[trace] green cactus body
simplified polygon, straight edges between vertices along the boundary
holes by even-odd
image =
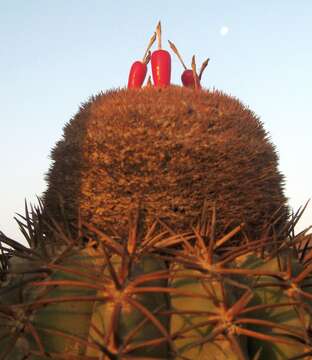
[[[172,284],[177,290],[177,294],[172,295],[171,303],[173,314],[171,318],[171,332],[173,336],[178,336],[175,342],[177,352],[180,356],[184,356],[188,359],[198,359],[202,360],[211,359],[222,359],[236,360],[241,359],[240,355],[247,356],[246,340],[242,335],[232,339],[236,336],[228,337],[228,335],[231,331],[231,323],[227,324],[224,307],[233,305],[235,301],[235,288],[227,286],[225,288],[221,278],[207,277],[204,279],[202,273],[194,270],[185,270],[174,279]],[[219,334],[214,334],[216,328],[221,328],[223,324],[224,327]],[[234,348],[231,339],[237,342]],[[225,304],[224,295],[227,297],[227,304]]]
[[[55,288],[45,289],[47,292],[44,297],[44,301],[50,298],[51,302],[49,304],[38,309],[33,316],[33,324],[38,331],[39,336],[43,339],[44,350],[48,353],[60,353],[74,355],[83,355],[85,351],[86,345],[78,340],[87,338],[89,331],[94,304],[92,300],[85,301],[85,298],[92,298],[96,296],[96,290],[81,286],[67,286],[66,284],[56,286]],[[48,280],[59,282],[85,281],[84,275],[74,275],[61,272],[56,272]],[[62,298],[77,298],[72,301],[57,302]],[[80,265],[85,265],[83,261]]]
[[[61,246],[60,254],[38,264],[35,278],[25,278],[19,301],[10,297],[1,298],[0,315],[0,355],[3,360],[19,360],[27,356],[32,360],[56,359],[77,360],[109,360],[160,359],[164,360],[197,359],[263,360],[267,359],[282,360],[311,351],[309,327],[311,303],[310,296],[310,266],[298,262],[293,254],[287,255],[280,251],[280,268],[277,259],[263,260],[254,254],[242,260],[231,253],[209,256],[209,251],[216,251],[211,245],[208,249],[198,232],[173,235],[169,232],[160,229],[153,235],[137,239],[136,246],[129,240],[122,241],[105,236],[98,238],[97,246],[87,244],[85,249]],[[30,269],[34,264],[14,259],[15,268]],[[19,278],[15,277],[10,280],[7,286],[9,290]],[[304,292],[297,291],[292,283]],[[40,279],[37,274],[45,274]]]
[[[15,360],[21,359],[18,348],[31,350],[40,354],[55,354],[82,355],[86,346],[77,340],[86,338],[88,334],[94,301],[83,301],[83,298],[93,298],[97,290],[83,286],[74,284],[78,282],[85,282],[87,273],[92,273],[95,269],[92,263],[92,259],[85,252],[73,251],[56,265],[62,266],[63,270],[52,271],[51,274],[46,273],[43,277],[26,276],[12,280],[12,286],[21,285],[21,278],[24,282],[21,287],[22,295],[14,299],[14,293],[11,294],[10,298],[6,298],[6,303],[15,304],[11,326],[12,335],[5,339],[6,343],[12,340],[16,352],[10,353],[10,359]],[[21,259],[13,259],[13,268],[23,269],[28,263],[28,268],[35,267],[38,263]],[[42,271],[50,263],[41,265]],[[16,344],[13,340],[16,335],[17,340]],[[15,325],[19,322],[19,330]],[[16,320],[17,314],[21,321]]]
[[[94,260],[85,252],[69,256],[57,266],[62,266],[63,270],[55,270],[43,280],[28,282],[24,291],[24,303],[27,310],[19,310],[23,318],[20,325],[21,332],[14,331],[18,325],[16,319],[3,321],[0,329],[4,339],[0,339],[1,349],[9,348],[11,341],[13,346],[9,354],[9,360],[18,360],[30,350],[36,360],[43,359],[45,355],[52,358],[62,356],[67,359],[74,358],[78,356],[92,356],[96,359],[101,358],[105,353],[102,348],[117,354],[122,346],[133,356],[167,359],[169,352],[168,342],[163,339],[164,335],[154,323],[146,317],[145,311],[153,315],[165,330],[169,333],[169,314],[158,315],[158,311],[168,312],[169,304],[168,295],[164,292],[139,292],[135,294],[128,293],[129,286],[142,275],[152,275],[160,271],[166,271],[165,263],[145,256],[131,266],[131,274],[125,279],[119,292],[119,300],[114,283],[110,280],[105,261]],[[166,288],[167,278],[158,280],[143,281],[141,288]],[[98,276],[98,283],[103,282],[103,290],[94,286],[95,282],[91,280],[88,275]],[[114,256],[112,262],[117,274],[120,270],[120,258]],[[35,330],[37,339],[34,337],[34,333],[29,331],[29,325]],[[149,343],[144,346],[144,342],[155,341],[157,345],[153,346]],[[7,330],[12,332],[12,336],[5,336]],[[138,307],[131,305],[131,297]],[[129,344],[122,343],[129,336]],[[100,269],[104,266],[105,272],[101,275]],[[129,299],[122,300],[123,295]],[[137,332],[132,331],[138,326]],[[159,343],[156,339],[162,339]]]
[[[288,259],[288,253],[279,252],[278,257],[267,261],[262,260],[253,255],[249,257],[243,267],[250,267],[254,270],[261,270],[271,272],[275,276],[264,275],[257,278],[253,278],[250,285],[254,287],[254,296],[251,305],[268,305],[268,307],[257,311],[253,316],[259,319],[269,321],[277,325],[277,328],[258,325],[251,325],[250,329],[259,333],[277,337],[275,342],[270,339],[267,341],[251,337],[248,341],[248,347],[250,356],[254,356],[258,351],[261,351],[261,358],[265,359],[280,360],[285,360],[305,352],[309,349],[309,338],[308,331],[311,315],[310,301],[307,299],[303,300],[300,295],[298,296],[296,290],[297,287],[304,286],[305,280],[303,279],[302,283],[296,283],[292,280],[304,270],[304,266],[302,265],[292,256]],[[291,267],[291,274],[286,275],[288,265]],[[288,341],[288,343],[279,342],[279,339]]]
[[[160,290],[165,289],[167,285],[167,279],[159,279],[147,281],[143,281],[140,289],[144,291],[132,294],[129,287],[144,275],[152,275],[160,271],[166,271],[166,267],[164,263],[151,257],[145,256],[132,265],[130,275],[122,282],[120,290],[116,289],[115,284],[111,283],[108,286],[108,292],[115,294],[111,299],[106,302],[99,302],[95,304],[92,319],[92,325],[89,336],[96,342],[110,351],[117,354],[123,351],[129,354],[130,357],[150,357],[162,359],[169,358],[169,349],[168,344],[165,340],[157,341],[165,336],[151,320],[147,318],[145,312],[149,312],[153,317],[157,315],[157,320],[166,331],[169,332],[169,315],[159,315],[159,313],[168,311],[169,305],[169,299],[167,294]],[[112,263],[117,273],[120,271],[121,261],[120,257],[116,257],[112,259]],[[86,355],[91,356],[99,355],[99,351],[93,349],[89,349]],[[157,287],[159,292],[145,292],[143,288],[152,288]],[[152,346],[154,340],[157,344]]]

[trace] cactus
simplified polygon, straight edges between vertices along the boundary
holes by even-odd
[[[278,360],[312,358],[311,313],[311,252],[309,238],[303,233],[295,237],[293,229],[302,212],[289,219],[286,200],[283,194],[283,178],[277,169],[277,155],[259,119],[237,100],[219,92],[199,91],[170,87],[165,89],[115,90],[92,98],[65,127],[63,138],[52,151],[53,164],[47,176],[48,188],[39,207],[26,208],[25,215],[17,220],[28,244],[26,248],[0,232],[0,360],[32,359],[101,360],[167,359],[178,360],[208,359],[228,360]]]

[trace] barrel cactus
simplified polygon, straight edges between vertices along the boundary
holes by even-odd
[[[211,359],[226,360],[261,360],[312,359],[311,314],[312,310],[311,273],[311,253],[308,237],[303,233],[295,237],[293,229],[301,213],[290,219],[283,189],[283,178],[277,168],[277,155],[259,119],[237,100],[217,91],[197,91],[172,86],[164,89],[114,90],[92,98],[65,127],[63,139],[58,142],[52,153],[53,164],[47,176],[48,188],[38,208],[26,209],[25,215],[18,221],[29,246],[24,247],[0,232],[0,359],[7,360],[79,359],[98,360],[170,359],[175,360]]]

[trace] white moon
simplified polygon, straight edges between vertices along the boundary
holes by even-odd
[[[222,26],[220,30],[220,35],[222,36],[226,36],[228,34],[229,30],[230,29],[226,26]]]

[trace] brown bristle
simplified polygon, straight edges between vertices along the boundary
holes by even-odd
[[[65,128],[64,137],[56,146],[52,153],[53,164],[47,176],[48,187],[43,204],[57,219],[61,218],[56,198],[59,194],[62,199],[64,210],[68,218],[74,220],[80,211],[82,219],[106,231],[114,226],[127,235],[127,224],[129,212],[139,201],[146,210],[147,224],[157,217],[163,220],[176,231],[184,230],[197,219],[205,200],[216,205],[216,211],[219,221],[216,236],[225,230],[244,222],[251,238],[257,238],[268,220],[277,209],[281,208],[281,225],[287,218],[286,198],[283,193],[283,177],[278,170],[278,159],[273,145],[257,116],[234,98],[217,91],[200,91],[172,86],[165,89],[145,88],[137,91],[127,90],[117,90],[98,95],[83,107]]]

